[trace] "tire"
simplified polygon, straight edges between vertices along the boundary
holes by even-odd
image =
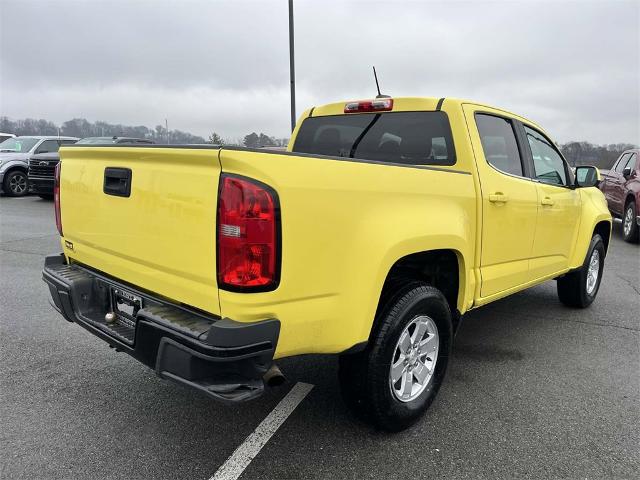
[[[39,196],[41,199],[50,201],[53,200],[53,195],[51,194],[39,194]]]
[[[579,269],[569,273],[558,279],[557,284],[558,297],[563,304],[570,307],[579,308],[586,308],[593,302],[598,292],[602,277],[604,268],[605,251],[603,239],[596,233],[592,238],[583,265]],[[597,265],[597,273],[593,270]]]
[[[625,207],[625,208],[622,220],[623,222],[623,238],[626,242],[633,243],[638,243],[640,239],[640,228],[637,224],[636,217],[637,219],[637,214],[635,202],[632,199]]]
[[[28,192],[28,178],[26,172],[19,170],[13,170],[4,176],[3,189],[6,195],[13,197],[20,197],[26,195]]]
[[[435,397],[444,379],[452,346],[452,319],[448,303],[440,291],[421,282],[415,282],[400,290],[387,304],[379,314],[367,348],[359,353],[341,356],[339,362],[339,378],[343,396],[348,406],[358,415],[366,419],[381,429],[394,432],[403,430],[417,421],[428,408]],[[393,378],[391,369],[392,365],[396,365]],[[416,342],[421,344],[419,351]],[[399,351],[406,349],[405,354]]]

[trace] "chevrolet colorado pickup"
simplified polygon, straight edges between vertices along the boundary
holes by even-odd
[[[481,104],[447,98],[378,98],[371,100],[335,103],[308,109],[297,124],[286,153],[233,147],[152,145],[106,146],[69,145],[62,148],[54,194],[55,215],[64,254],[47,257],[43,274],[55,307],[64,317],[154,369],[158,375],[230,403],[257,397],[271,381],[280,379],[274,360],[305,353],[339,354],[339,380],[347,403],[381,429],[400,430],[411,424],[428,408],[444,379],[456,328],[463,313],[547,280],[556,279],[559,300],[570,307],[587,308],[599,291],[612,221],[604,197],[597,187],[600,173],[593,167],[578,167],[575,176],[552,141],[539,126],[517,115]]]

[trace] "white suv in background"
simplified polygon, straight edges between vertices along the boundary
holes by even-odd
[[[6,139],[0,145],[0,191],[10,196],[22,196],[28,194],[28,160],[31,155],[40,153],[57,152],[61,145],[74,143],[79,139],[75,137],[43,136],[19,136]]]

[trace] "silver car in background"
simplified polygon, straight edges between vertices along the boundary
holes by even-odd
[[[74,137],[52,136],[19,136],[7,139],[0,144],[0,191],[9,196],[22,196],[28,194],[28,161],[29,157],[35,154],[57,152],[62,145],[75,143],[79,138]]]

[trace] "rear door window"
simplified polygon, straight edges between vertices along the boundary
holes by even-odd
[[[448,118],[444,112],[390,112],[374,114],[353,114],[313,117],[305,119],[300,128],[293,147],[293,152],[353,158],[413,165],[455,165],[455,151]]]
[[[505,173],[518,176],[523,176],[523,170],[521,158],[512,121],[504,118],[488,114],[479,114],[475,115],[476,123],[480,137],[485,158],[488,163],[498,170]]]

